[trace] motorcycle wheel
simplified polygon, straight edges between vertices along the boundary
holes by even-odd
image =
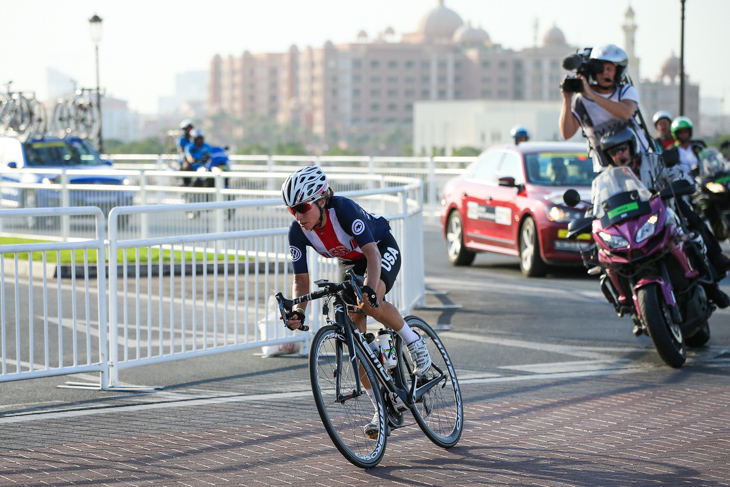
[[[667,305],[660,299],[661,291],[658,285],[652,284],[639,289],[637,293],[638,303],[644,323],[658,353],[664,362],[671,367],[678,368],[682,366],[686,359],[686,351],[685,342],[679,325],[673,322]]]
[[[693,335],[685,339],[685,342],[688,347],[695,348],[702,347],[709,341],[710,337],[710,333],[709,322],[705,321],[700,329]]]

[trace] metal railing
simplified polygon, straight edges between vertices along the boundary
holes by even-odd
[[[278,198],[172,205],[124,206],[111,209],[108,217],[109,239],[105,246],[103,212],[97,208],[61,208],[26,210],[0,210],[0,221],[11,218],[44,217],[63,218],[91,214],[96,218],[97,237],[76,242],[0,245],[0,284],[3,367],[0,381],[91,371],[101,371],[100,389],[120,388],[119,372],[127,368],[237,350],[302,341],[305,352],[310,334],[286,332],[275,314],[268,313],[268,302],[278,289],[288,295],[290,276],[287,235],[291,217]],[[393,234],[400,245],[403,263],[399,278],[388,298],[404,314],[423,302],[425,294],[422,239],[423,186],[419,180],[403,181],[399,178],[384,178],[372,189],[344,192],[366,209],[383,215],[390,221]],[[171,220],[179,213],[208,212],[220,220],[232,208],[249,227],[197,233],[149,236],[132,235],[127,232],[129,222]],[[22,279],[20,253],[57,252],[56,261],[61,261],[61,251],[82,251],[97,250],[97,264],[90,264],[85,252],[81,268],[74,264],[55,268],[57,302],[50,303],[49,262],[45,253],[37,270],[29,260],[29,270]],[[313,282],[319,278],[338,279],[336,259],[323,259],[312,251],[307,253]],[[322,323],[319,306],[308,307],[313,332]],[[33,289],[38,287],[45,299],[42,307],[34,301]],[[58,322],[57,340],[51,338],[48,324]],[[97,274],[97,288],[90,291],[90,283]],[[262,333],[273,324],[276,334]],[[99,297],[96,306],[89,299],[94,293]],[[9,258],[15,263],[12,269],[5,263]],[[35,364],[37,355],[45,358],[40,364]],[[108,295],[105,279],[108,262]],[[89,345],[98,334],[98,345]],[[70,282],[61,279],[68,274]]]

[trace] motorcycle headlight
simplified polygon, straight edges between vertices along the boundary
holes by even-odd
[[[42,179],[42,184],[47,185],[55,184],[56,182],[55,180],[47,177]]]
[[[628,247],[628,241],[624,238],[620,236],[616,236],[605,232],[599,232],[598,235],[607,246],[612,249],[623,248]]]
[[[217,175],[222,173],[223,171],[222,167],[214,166],[210,169],[212,173]]]
[[[206,173],[207,171],[207,170],[203,165],[196,170],[196,172],[201,173]]]
[[[709,182],[707,183],[706,184],[706,188],[713,193],[720,193],[725,192],[726,189],[724,185],[716,182]]]
[[[569,222],[578,218],[583,214],[579,212],[556,206],[547,206],[546,209],[546,215],[549,221],[558,222]]]
[[[124,180],[123,178],[122,185],[128,185],[130,184],[130,180],[128,178],[125,178]]]
[[[636,243],[641,242],[645,240],[654,234],[656,226],[658,219],[658,214],[653,214],[645,223],[636,233]]]

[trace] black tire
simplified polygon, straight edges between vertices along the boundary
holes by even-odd
[[[439,369],[444,375],[442,382],[433,387],[416,402],[411,408],[414,417],[422,430],[431,441],[442,448],[451,448],[457,444],[463,431],[463,406],[459,384],[450,358],[442,342],[430,326],[420,318],[413,316],[406,316],[405,320],[411,328],[425,338],[432,361],[432,368],[425,373],[421,380],[427,380],[435,377]],[[414,366],[407,354],[403,354],[398,366],[409,379]]]
[[[528,216],[523,222],[520,228],[519,242],[520,260],[520,268],[524,276],[529,277],[544,277],[547,270],[547,266],[540,255],[539,237],[537,227],[533,218]]]
[[[685,342],[686,346],[693,348],[703,347],[709,340],[711,336],[709,326],[709,322],[706,320],[701,327],[695,334],[690,337],[685,338]]]
[[[455,266],[467,266],[472,264],[475,258],[476,253],[466,249],[464,242],[463,227],[461,218],[457,210],[453,210],[449,215],[446,226],[446,232],[447,256],[450,263]]]
[[[673,322],[669,311],[660,296],[661,291],[658,285],[651,284],[641,288],[637,291],[638,303],[644,323],[658,353],[664,362],[671,367],[678,368],[682,366],[686,359],[686,351],[685,342],[679,325]]]
[[[362,394],[342,400],[338,400],[338,379],[340,390],[339,399],[355,391],[355,376],[358,372],[353,369],[346,344],[335,326],[325,326],[318,331],[311,342],[309,358],[309,371],[314,399],[322,421],[328,434],[337,448],[348,461],[361,468],[373,468],[380,462],[385,452],[387,438],[386,427],[386,412],[376,379],[369,362],[363,359],[361,352],[357,350],[358,361],[376,391],[379,414],[379,433],[376,439],[369,438],[364,431],[365,426],[371,421],[375,412],[372,402],[363,389]]]

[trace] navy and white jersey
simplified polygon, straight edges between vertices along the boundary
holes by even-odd
[[[378,243],[384,237],[390,233],[390,227],[388,222],[384,217],[370,214],[353,201],[347,198],[335,196],[330,198],[325,208],[327,220],[323,229],[315,228],[308,231],[301,228],[297,221],[293,221],[290,227],[288,235],[294,273],[296,274],[308,272],[306,253],[306,247],[311,246],[316,252],[325,257],[332,258],[338,258],[344,261],[355,261],[365,258],[361,248],[365,245],[372,242]]]

